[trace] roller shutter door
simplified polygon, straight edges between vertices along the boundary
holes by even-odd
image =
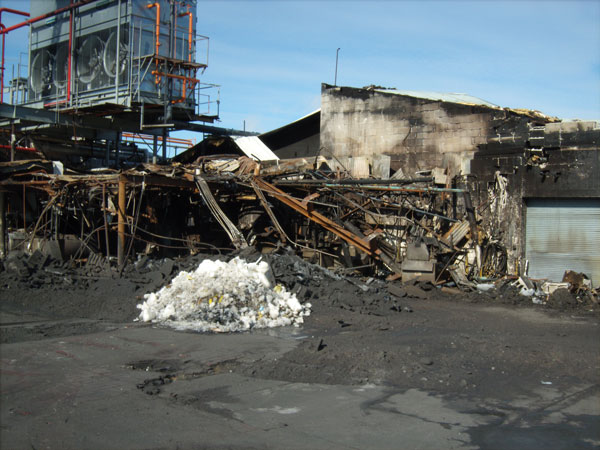
[[[532,199],[527,201],[526,222],[526,257],[529,262],[529,276],[533,278],[547,278],[554,281],[561,281],[566,269],[584,273],[592,279],[593,286],[600,284],[600,199]]]

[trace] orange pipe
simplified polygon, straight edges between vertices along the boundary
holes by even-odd
[[[151,71],[154,76],[159,77],[165,76],[169,78],[173,78],[183,80],[183,97],[177,100],[170,101],[174,104],[184,102],[186,98],[186,92],[185,87],[189,82],[193,86],[201,80],[180,75],[170,74],[157,71]]]
[[[174,78],[184,80],[186,80],[191,83],[195,84],[199,82],[200,80],[193,78],[181,75],[172,74],[161,72],[155,70],[155,71],[150,72],[153,74],[159,76],[165,76],[169,78]]]
[[[156,23],[155,27],[156,31],[155,44],[156,49],[155,50],[155,56],[156,58],[155,63],[158,68],[158,59],[160,43],[160,4],[157,2],[152,4],[147,5],[148,9],[155,7],[157,8],[156,13]],[[155,84],[159,84],[161,78],[157,75],[155,75]],[[154,70],[153,75],[155,71]]]
[[[193,28],[193,13],[189,11],[186,12],[178,15],[182,17],[188,14],[188,61],[192,63],[192,44],[193,32],[192,34]],[[182,103],[186,101],[187,95],[187,85],[189,78],[185,78],[183,83],[182,90],[182,96],[180,99],[172,101],[173,104]],[[194,85],[197,81],[193,82]]]
[[[188,51],[189,49],[188,57],[188,61],[192,63],[192,53],[193,23],[193,13],[189,11],[179,15],[179,17],[184,17],[182,16],[188,15],[189,16],[188,25]]]

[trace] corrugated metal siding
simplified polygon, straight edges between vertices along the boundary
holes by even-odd
[[[529,261],[529,276],[533,278],[547,278],[554,281],[561,281],[565,270],[572,270],[584,273],[591,278],[594,286],[600,285],[600,199],[534,199],[527,201],[526,224],[526,257]]]

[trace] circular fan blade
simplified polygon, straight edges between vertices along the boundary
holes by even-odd
[[[118,57],[117,61],[116,49],[117,35],[116,31],[111,33],[106,43],[103,55],[103,66],[106,74],[110,77],[115,78],[118,69],[119,76],[123,74],[127,66],[127,40],[125,30],[123,30],[120,39]]]
[[[47,88],[52,83],[53,69],[53,56],[46,50],[40,50],[33,59],[30,72],[31,73],[30,80],[30,85],[33,91],[38,94]]]
[[[101,69],[101,61],[104,48],[104,44],[98,36],[89,36],[83,43],[81,47],[78,51],[77,65],[76,68],[79,81],[88,84],[92,82],[98,75]]]
[[[69,50],[68,46],[65,42],[57,48],[54,67],[54,84],[60,89],[64,88],[67,84],[68,80],[68,54]]]

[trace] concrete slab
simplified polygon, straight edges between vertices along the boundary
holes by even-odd
[[[302,330],[292,329],[221,335],[192,334],[134,324],[96,333],[2,345],[1,366],[0,447],[65,449],[76,448],[120,449],[127,448],[381,448],[429,449],[434,448],[540,448],[531,445],[541,443],[543,448],[592,448],[600,444],[600,431],[594,425],[600,415],[600,389],[598,385],[574,385],[567,389],[542,384],[526,387],[528,394],[504,401],[498,399],[443,395],[416,389],[400,390],[393,387],[369,384],[359,386],[288,382],[255,378],[235,373],[239,364],[249,365],[264,358],[277,358],[294,348],[304,336]]]

